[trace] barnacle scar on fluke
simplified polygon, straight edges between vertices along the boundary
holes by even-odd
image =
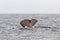
[[[34,28],[34,26],[37,22],[37,20],[35,19],[30,19],[32,20],[26,19],[25,19],[20,22],[20,23],[22,27],[27,28]]]

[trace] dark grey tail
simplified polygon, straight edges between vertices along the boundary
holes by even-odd
[[[21,23],[20,23],[22,27],[26,27]]]

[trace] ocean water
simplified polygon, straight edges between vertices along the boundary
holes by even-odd
[[[0,40],[60,40],[60,15],[58,14],[0,14]],[[35,28],[31,29],[26,29],[22,28],[21,24],[20,26],[20,21],[24,19],[32,19],[33,18],[38,20],[38,21],[35,26]]]

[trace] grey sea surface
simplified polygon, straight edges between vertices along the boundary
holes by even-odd
[[[60,15],[58,14],[0,14],[0,40],[60,40]],[[35,26],[36,27],[32,29],[28,29],[22,28],[21,24],[20,26],[20,21],[24,19],[32,19],[33,18],[38,20],[38,21]]]

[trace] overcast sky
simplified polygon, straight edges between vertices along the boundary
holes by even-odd
[[[0,0],[0,13],[60,13],[60,0]]]

